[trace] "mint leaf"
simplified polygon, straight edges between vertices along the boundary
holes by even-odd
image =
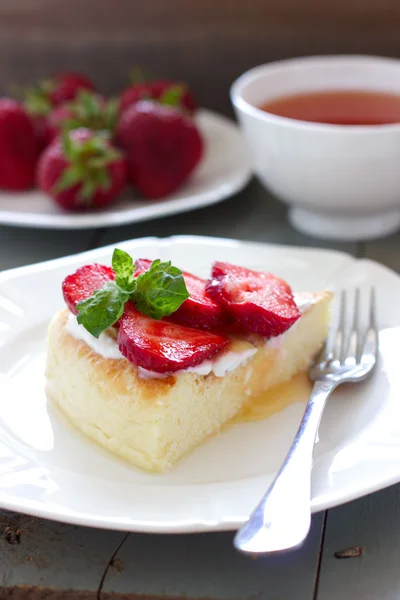
[[[132,300],[141,313],[155,319],[160,319],[173,313],[189,296],[182,272],[169,262],[162,262],[158,259],[152,262],[149,270],[137,277],[133,277],[134,267],[134,262],[128,253],[116,248],[112,258],[112,266],[116,274],[116,279],[108,282],[100,289],[95,291],[90,297],[77,304],[77,321],[90,333],[97,339],[101,333],[120,319],[124,311],[125,302]]]
[[[134,268],[133,258],[127,253],[115,247],[112,258],[112,267],[116,274],[116,283],[125,290],[131,293],[136,289],[136,280],[133,276]]]
[[[155,319],[160,319],[171,314],[177,310],[180,306],[189,296],[184,279],[180,270],[172,265],[170,261],[161,263],[159,258],[151,263],[150,269],[136,278],[136,289],[132,296],[137,309],[143,314]]]
[[[119,287],[115,281],[109,281],[101,289],[94,292],[93,295],[77,304],[78,313],[77,318],[78,323],[83,325],[85,329],[95,337],[98,338],[103,331],[118,321],[123,313],[125,303],[129,298],[129,293]]]

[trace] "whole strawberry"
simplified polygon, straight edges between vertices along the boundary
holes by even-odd
[[[36,138],[37,143],[40,153],[44,150],[55,137],[55,129],[51,125],[49,121],[49,117],[46,115],[29,115],[31,116]]]
[[[50,112],[47,117],[42,117],[44,121],[42,134],[43,148],[47,147],[63,130],[63,124],[71,118],[71,111],[69,107],[69,103],[64,103],[53,108]]]
[[[53,106],[56,106],[64,102],[75,99],[79,92],[82,90],[94,91],[95,87],[92,81],[84,74],[77,72],[63,72],[55,75],[49,82],[49,95]]]
[[[161,198],[170,194],[180,187],[188,178],[198,164],[203,154],[203,143],[202,138],[193,120],[187,117],[178,109],[151,101],[142,101],[131,106],[122,113],[117,129],[117,141],[126,151],[128,167],[128,180],[135,187],[147,198]]]
[[[183,109],[188,115],[193,115],[197,107],[197,102],[192,92],[188,89],[186,85],[169,80],[156,80],[154,81],[142,82],[130,85],[122,93],[120,97],[120,110],[123,111],[129,106],[142,100],[149,99],[158,100],[167,94],[169,90],[179,87],[181,90],[181,95],[179,103],[179,107]]]
[[[38,143],[41,150],[45,148],[50,142],[54,136],[54,127],[48,121],[54,108],[63,104],[76,98],[79,92],[83,90],[94,91],[94,84],[84,75],[79,73],[67,72],[55,74],[53,78],[39,82],[39,83],[29,87],[24,92],[23,97],[25,107],[33,119]]]
[[[48,114],[53,107],[68,101],[75,99],[79,92],[82,90],[94,91],[94,85],[85,75],[78,73],[67,72],[54,75],[51,79],[41,81],[25,90],[24,102],[29,112],[34,115],[41,115]]]
[[[47,118],[47,135],[51,141],[58,135],[63,132],[83,127],[95,131],[109,131],[111,135],[114,133],[118,112],[118,104],[114,99],[107,100],[99,94],[82,90],[78,94],[75,100],[58,105],[51,111]]]
[[[0,103],[0,188],[11,190],[24,190],[32,187],[35,180],[35,171],[39,152],[33,122],[22,105],[13,99],[1,98]]]
[[[126,184],[126,161],[121,152],[114,148],[105,135],[82,128],[64,134],[61,138],[56,138],[41,155],[38,166],[37,175],[38,187],[52,197],[59,205],[68,210],[84,210],[106,206],[115,200],[122,192]]]

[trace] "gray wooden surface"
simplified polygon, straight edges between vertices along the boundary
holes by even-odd
[[[279,556],[250,559],[232,551],[232,533],[177,536],[159,536],[105,531],[67,525],[0,511],[0,599],[27,600],[130,600],[142,598],[196,598],[284,600],[352,600],[360,598],[367,600],[397,600],[400,596],[400,571],[398,567],[398,552],[400,548],[400,486],[395,486],[349,504],[314,516],[309,537],[301,549]],[[298,245],[336,248],[358,256],[376,259],[400,272],[400,234],[369,243],[332,243],[309,238],[291,229],[286,220],[285,208],[265,192],[255,181],[235,197],[212,207],[181,215],[117,228],[92,231],[41,231],[0,226],[0,269],[10,268],[133,238],[151,235],[199,234]]]
[[[0,88],[4,93],[13,85],[23,85],[60,70],[81,68],[92,77],[102,92],[115,92],[126,84],[128,70],[138,64],[150,72],[166,77],[182,79],[193,88],[202,105],[230,114],[231,108],[227,91],[233,80],[252,66],[276,59],[311,54],[358,53],[399,56],[400,3],[396,0],[336,0],[332,2],[317,0],[154,0],[147,2],[139,0],[0,0]]]

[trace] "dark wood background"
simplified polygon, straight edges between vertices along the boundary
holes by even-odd
[[[136,63],[155,74],[186,80],[194,89],[203,105],[228,113],[230,109],[228,92],[231,82],[243,71],[254,65],[279,58],[309,54],[344,53],[361,53],[400,56],[400,0],[289,0],[0,0],[0,87],[4,93],[11,85],[26,83],[60,69],[81,68],[91,75],[103,92],[115,92],[125,83],[127,70]]]

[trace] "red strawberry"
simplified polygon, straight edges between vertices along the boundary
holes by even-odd
[[[161,373],[172,372],[193,367],[210,358],[229,343],[229,337],[201,331],[180,325],[163,321],[157,321],[143,315],[136,310],[133,303],[127,302],[124,313],[120,320],[118,339],[120,352],[131,362],[145,369]]]
[[[126,163],[124,158],[103,135],[93,133],[89,130],[83,128],[74,130],[64,135],[62,139],[57,138],[42,154],[39,161],[37,173],[38,186],[43,191],[47,193],[63,208],[71,210],[82,210],[102,207],[108,205],[120,195],[126,185]]]
[[[103,287],[106,282],[115,278],[115,274],[112,268],[102,265],[94,263],[79,268],[75,273],[71,274],[65,278],[62,284],[62,291],[64,299],[69,309],[73,314],[77,314],[76,307],[77,303],[89,297],[97,290]]]
[[[35,180],[35,172],[39,151],[33,122],[21,104],[14,100],[6,98],[0,98],[0,188],[11,190],[24,190],[32,187]]]
[[[203,330],[207,330],[219,328],[228,325],[232,320],[229,314],[216,302],[208,295],[205,289],[206,281],[190,273],[184,271],[182,272],[190,297],[184,301],[181,307],[164,320],[172,321],[190,327]],[[152,261],[148,259],[139,259],[135,261],[135,276],[142,274],[150,268]]]
[[[193,94],[185,85],[169,80],[154,80],[156,81],[143,82],[132,84],[123,91],[120,97],[120,108],[122,112],[129,106],[138,102],[141,100],[150,99],[158,100],[164,96],[169,90],[178,86],[182,88],[182,93],[180,98],[179,105],[191,116],[197,108],[197,103]]]
[[[56,106],[67,101],[72,100],[76,97],[79,91],[84,90],[94,91],[95,89],[93,82],[84,74],[75,72],[64,72],[56,74],[48,83],[49,85],[49,95],[53,106]]]
[[[55,139],[62,129],[62,124],[66,121],[72,118],[71,108],[70,110],[68,103],[64,103],[66,104],[61,104],[53,109],[51,111],[47,117],[45,117],[46,121],[46,131],[45,129],[46,136],[44,140],[45,147]]]
[[[28,112],[34,120],[35,129],[40,150],[44,149],[52,140],[55,134],[51,116],[50,115],[54,107],[63,104],[68,101],[75,99],[79,92],[83,90],[93,91],[94,87],[92,83],[85,75],[77,73],[58,73],[51,79],[40,82],[38,84],[28,87],[24,92],[24,104]],[[50,117],[50,123],[46,120]]]
[[[47,137],[51,142],[59,133],[83,127],[94,131],[103,130],[113,133],[115,128],[117,116],[117,103],[113,100],[108,101],[101,95],[86,91],[80,91],[76,99],[72,101],[61,104],[52,109],[47,118]]]
[[[117,140],[126,151],[128,164],[128,177],[131,183],[146,197],[155,199],[169,195],[181,186],[191,174],[201,159],[203,152],[203,143],[200,133],[192,120],[186,117],[177,109],[148,101],[142,101],[129,107],[122,115],[117,128]]]
[[[32,115],[32,119],[34,127],[37,143],[40,153],[51,143],[55,136],[55,132],[53,128],[49,122],[49,118],[45,115]]]
[[[259,272],[222,262],[214,262],[212,269],[212,277],[207,283],[206,288],[207,292],[227,309],[243,330],[269,337],[280,335],[290,327],[301,315],[295,302],[290,288],[286,282],[271,274]]]
[[[90,91],[94,91],[93,83],[84,75],[77,73],[60,73],[48,80],[42,81],[34,85],[27,88],[24,92],[24,103],[29,113],[33,116],[39,116],[48,115],[52,108],[68,101],[74,100],[80,91],[85,90]]]

